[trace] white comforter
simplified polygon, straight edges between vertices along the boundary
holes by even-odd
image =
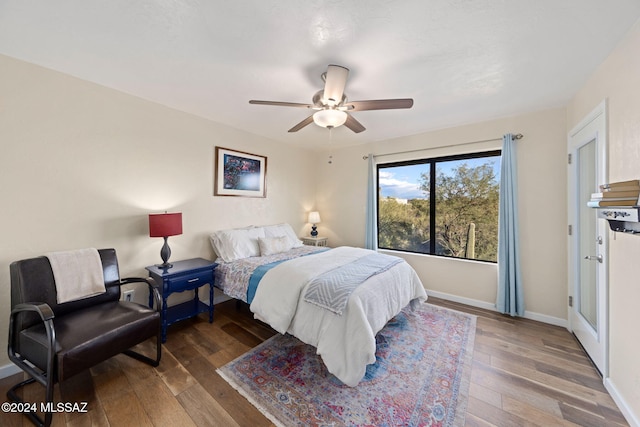
[[[356,288],[349,298],[342,316],[304,301],[305,288],[309,281],[320,274],[372,253],[364,248],[340,247],[328,251],[287,261],[269,270],[261,280],[250,308],[256,318],[269,324],[280,333],[289,333],[306,343],[316,347],[328,370],[348,386],[356,386],[364,376],[367,365],[375,362],[376,341],[375,336],[391,318],[397,314],[409,303],[426,301],[427,295],[421,282],[414,270],[405,262],[401,262],[385,272],[375,275]]]

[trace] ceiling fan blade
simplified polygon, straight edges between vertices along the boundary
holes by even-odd
[[[288,130],[288,132],[296,132],[301,129],[310,124],[313,123],[313,115],[311,115],[297,124],[295,126]]]
[[[366,130],[366,128],[350,114],[347,114],[347,118],[344,124],[345,126],[351,130],[356,133],[359,133],[365,130]]]
[[[261,105],[280,106],[291,107],[306,108],[310,108],[314,107],[314,106],[310,104],[296,103],[288,102],[268,101],[254,100],[250,100],[249,102],[250,104]]]
[[[409,98],[403,99],[395,99],[375,100],[357,101],[349,102],[345,105],[348,109],[348,111],[360,111],[373,110],[396,109],[402,109],[411,108],[413,105],[413,99]]]
[[[329,105],[334,106],[341,102],[343,95],[347,79],[349,73],[349,69],[338,65],[329,65],[325,74],[325,84],[323,94],[323,100]]]

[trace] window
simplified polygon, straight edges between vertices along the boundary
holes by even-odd
[[[377,165],[378,207],[378,248],[493,262],[497,262],[500,150],[495,151],[384,164]]]

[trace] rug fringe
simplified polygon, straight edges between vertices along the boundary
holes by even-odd
[[[467,338],[467,342],[464,348],[465,354],[463,358],[461,381],[458,389],[465,390],[469,393],[471,380],[471,375],[473,363],[473,355],[474,351],[477,322],[477,316],[465,313],[470,317],[470,323]],[[456,413],[454,419],[454,426],[461,426],[465,425],[466,416],[468,403],[468,399],[464,399],[461,403],[459,398],[456,402]]]
[[[257,409],[275,425],[278,427],[286,427],[286,425],[276,418],[254,399],[245,392],[237,382],[219,368],[215,370],[223,379],[237,391],[246,399]]]

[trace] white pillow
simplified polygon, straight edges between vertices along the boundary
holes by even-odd
[[[287,236],[291,245],[290,248],[294,248],[303,246],[302,240],[299,240],[292,228],[288,223],[282,223],[263,227],[265,235],[265,237],[276,237]]]
[[[279,253],[287,251],[291,248],[291,244],[288,236],[281,236],[277,237],[263,237],[258,238],[258,243],[260,251],[260,256],[265,256]]]
[[[234,229],[217,231],[210,235],[210,240],[214,250],[224,262],[229,262],[249,257],[260,255],[260,249],[258,245],[258,238],[266,236],[262,227],[254,228]]]

